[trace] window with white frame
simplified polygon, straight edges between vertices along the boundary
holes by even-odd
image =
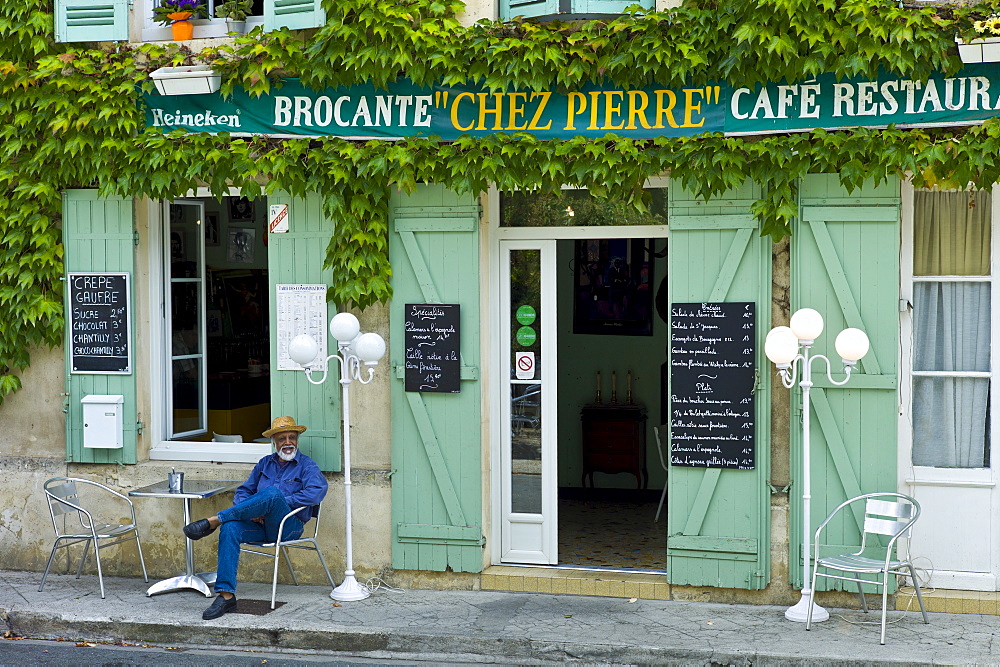
[[[912,410],[913,434],[912,461],[914,465],[947,468],[982,468],[990,466],[990,395],[992,374],[990,361],[992,308],[991,215],[992,197],[989,191],[918,191],[914,193],[913,247],[913,285]]]
[[[194,26],[193,39],[203,38],[222,37],[227,36],[229,30],[225,19],[215,17],[215,10],[217,6],[222,4],[225,0],[205,0],[207,18],[196,19],[192,21]],[[141,8],[144,17],[142,25],[142,41],[171,41],[173,38],[170,26],[154,22],[154,8],[160,5],[160,0],[144,0],[136,5],[137,9]],[[253,0],[252,11],[247,15],[246,28],[248,32],[256,26],[263,23],[264,17],[264,0]]]

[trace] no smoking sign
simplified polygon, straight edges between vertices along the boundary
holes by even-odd
[[[517,379],[534,379],[535,373],[535,356],[534,352],[517,352],[515,362],[515,374]]]

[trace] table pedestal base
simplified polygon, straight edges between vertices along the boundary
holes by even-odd
[[[191,589],[199,591],[206,597],[212,597],[212,591],[209,585],[201,576],[191,575],[181,575],[161,581],[151,586],[146,592],[147,597],[157,594],[162,593],[185,589]],[[212,583],[214,583],[215,573],[210,573],[212,576]]]

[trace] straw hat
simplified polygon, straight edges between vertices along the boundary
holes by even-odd
[[[307,430],[306,426],[297,424],[294,418],[290,416],[282,416],[276,418],[272,421],[271,428],[267,430],[263,431],[262,435],[269,438],[276,434],[281,432],[292,431],[301,433]]]

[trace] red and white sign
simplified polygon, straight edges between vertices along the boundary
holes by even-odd
[[[285,233],[289,231],[288,204],[282,204],[280,205],[269,205],[269,233]]]
[[[535,356],[534,352],[517,352],[515,363],[515,375],[517,379],[534,379],[535,373]]]

